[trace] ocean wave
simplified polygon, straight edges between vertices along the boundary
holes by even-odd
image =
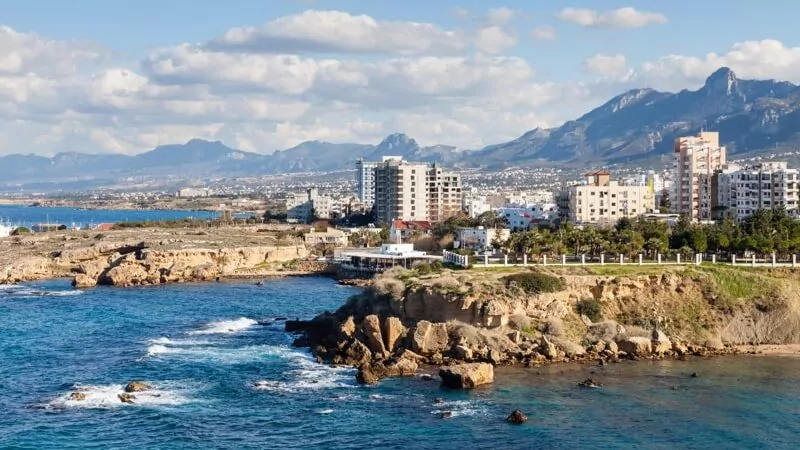
[[[78,290],[54,290],[40,289],[32,287],[15,285],[0,285],[0,290],[5,295],[10,297],[21,298],[55,297],[63,297],[80,295],[84,294],[84,291]]]
[[[433,415],[441,415],[444,413],[450,413],[450,417],[469,416],[483,416],[489,413],[487,406],[474,400],[457,400],[453,401],[445,401],[435,404],[430,412]]]
[[[245,330],[250,327],[258,324],[258,321],[245,317],[241,317],[233,320],[227,320],[209,323],[205,329],[192,331],[188,332],[188,334],[193,335],[224,334],[229,334]]]
[[[355,380],[355,369],[343,367],[333,367],[315,362],[308,354],[299,352],[283,346],[275,348],[277,354],[290,362],[295,368],[283,373],[286,379],[274,380],[261,380],[253,383],[253,387],[258,390],[286,393],[299,393],[311,391],[342,388],[352,388],[357,387]]]
[[[113,408],[125,406],[177,406],[190,402],[189,395],[191,389],[185,383],[165,382],[151,384],[152,390],[130,394],[135,396],[134,403],[123,403],[118,396],[124,392],[125,384],[95,385],[89,385],[75,384],[72,389],[62,394],[49,404],[56,408]],[[82,400],[75,400],[70,398],[77,391],[86,397]]]

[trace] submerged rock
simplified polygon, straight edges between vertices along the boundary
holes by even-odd
[[[453,389],[470,389],[485,384],[493,383],[493,365],[486,363],[469,363],[440,368],[439,374],[442,380],[442,386]]]
[[[581,387],[588,388],[600,388],[604,385],[598,381],[591,378],[589,378],[577,384]]]
[[[508,416],[506,420],[510,423],[519,425],[524,423],[528,421],[528,417],[524,413],[519,410],[515,410]]]

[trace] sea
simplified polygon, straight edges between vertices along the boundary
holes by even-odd
[[[83,209],[64,207],[36,207],[20,205],[0,205],[0,222],[16,227],[21,226],[30,227],[36,224],[49,223],[61,224],[71,227],[76,226],[82,228],[95,226],[102,223],[136,222],[158,220],[178,220],[186,218],[201,219],[207,220],[217,218],[219,214],[213,211],[163,210],[117,210]]]
[[[246,281],[125,288],[101,287],[75,291],[65,279],[0,287],[0,449],[556,449],[620,449],[797,448],[800,437],[800,358],[755,356],[596,365],[563,364],[534,368],[496,368],[494,383],[471,391],[443,390],[436,381],[420,376],[384,380],[376,386],[357,386],[354,369],[317,364],[306,349],[291,346],[293,337],[284,331],[285,319],[306,319],[338,307],[359,288],[341,286],[326,278],[289,278],[268,280],[262,286]],[[136,395],[134,404],[121,403],[117,397],[127,382],[145,380],[154,389]],[[518,408],[530,419],[523,425],[508,424],[505,417]],[[588,377],[602,382],[603,388],[585,389],[577,384]],[[85,394],[84,401],[69,399],[73,391]],[[436,368],[422,368],[421,373],[436,374]]]

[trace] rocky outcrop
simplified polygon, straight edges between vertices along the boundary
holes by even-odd
[[[630,337],[622,339],[617,342],[619,349],[629,355],[643,357],[651,354],[652,346],[650,339],[642,337]]]
[[[142,392],[150,390],[152,387],[148,383],[140,381],[130,381],[124,388],[124,392],[129,393]]]
[[[467,364],[462,364],[440,368],[439,375],[442,381],[442,386],[453,389],[471,389],[481,385],[492,383],[494,380],[494,374],[493,365],[486,363],[471,363]]]
[[[512,424],[519,425],[524,423],[528,421],[528,417],[524,413],[519,410],[515,410],[507,417],[506,421]]]
[[[411,337],[412,350],[420,355],[427,356],[442,352],[446,349],[449,343],[449,338],[446,324],[442,323],[432,323],[426,320],[422,320],[417,323],[415,328]]]

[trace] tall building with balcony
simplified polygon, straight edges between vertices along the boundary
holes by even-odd
[[[375,198],[376,222],[389,224],[395,220],[410,221],[428,221],[428,165],[421,163],[411,163],[400,160],[387,160],[377,165],[375,169]]]
[[[390,160],[403,160],[398,156],[386,156],[382,158],[382,162],[373,162],[367,161],[361,158],[356,161],[356,186],[357,196],[364,207],[371,208],[375,201],[375,169],[383,163]]]
[[[462,211],[462,192],[461,179],[459,174],[454,173],[443,170],[439,164],[434,164],[428,168],[427,177],[428,205],[428,220],[432,222],[439,222],[456,215]]]
[[[714,183],[715,172],[721,169],[726,163],[726,148],[719,145],[719,133],[702,131],[696,136],[679,137],[675,141],[674,148],[675,160],[673,171],[673,177],[674,181],[670,197],[670,204],[671,212],[686,215],[694,220],[708,220],[712,219]]]
[[[566,210],[571,222],[577,224],[612,224],[624,217],[635,217],[652,211],[654,207],[654,195],[647,186],[638,186],[622,185],[617,181],[611,180],[610,172],[603,170],[595,170],[585,174],[586,183],[568,187],[566,191],[569,205]]]
[[[800,201],[800,170],[788,168],[787,162],[768,162],[746,167],[728,166],[718,171],[715,178],[716,200],[714,210],[718,213],[716,219],[728,216],[734,217],[737,221],[741,221],[751,216],[756,210],[761,209],[785,208],[790,214],[797,215]]]

